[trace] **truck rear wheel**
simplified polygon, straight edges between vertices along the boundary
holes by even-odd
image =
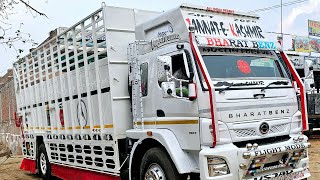
[[[43,145],[42,143],[39,147],[38,164],[39,173],[40,177],[47,180],[48,179],[50,179],[51,175],[51,168],[50,164],[45,147],[44,143]]]
[[[149,180],[179,180],[180,176],[177,170],[172,161],[168,156],[167,153],[161,148],[157,147],[155,148],[149,149],[145,154],[142,159],[142,162],[140,168],[140,179]]]

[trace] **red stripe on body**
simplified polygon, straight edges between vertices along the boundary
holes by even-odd
[[[215,118],[214,113],[213,97],[212,88],[209,79],[206,75],[203,67],[200,61],[200,59],[196,51],[192,37],[192,33],[189,33],[190,42],[193,53],[200,68],[202,74],[204,78],[209,91],[210,109],[211,116],[212,122],[212,126],[213,134],[212,132],[213,138],[213,147],[215,147],[217,142],[216,133],[216,126],[214,118]]]
[[[52,164],[51,165],[51,173],[52,175],[65,180],[120,180],[120,177],[96,172],[88,170],[85,170],[77,168],[68,167],[60,165]]]
[[[307,112],[306,101],[306,97],[305,88],[301,79],[300,79],[298,74],[294,67],[290,61],[285,53],[281,51],[280,53],[282,57],[289,69],[294,78],[294,80],[297,82],[299,89],[300,87],[301,106],[302,120],[303,131],[307,131],[309,129],[308,125]]]

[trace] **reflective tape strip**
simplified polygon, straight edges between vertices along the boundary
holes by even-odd
[[[97,129],[101,128],[101,126],[99,125],[95,125],[94,128]]]
[[[113,124],[106,124],[108,125],[104,125],[104,128],[108,129],[109,128],[113,128]]]
[[[90,126],[84,126],[83,129],[90,129]],[[76,129],[81,129],[81,126],[76,126],[75,130]]]

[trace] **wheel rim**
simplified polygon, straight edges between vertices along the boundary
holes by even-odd
[[[162,168],[157,164],[151,164],[145,174],[144,179],[147,180],[166,180],[165,174]]]
[[[45,155],[42,153],[40,155],[40,168],[43,175],[45,175],[47,170],[47,163]]]

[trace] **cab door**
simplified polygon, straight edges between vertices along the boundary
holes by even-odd
[[[156,102],[155,106],[156,110],[156,124],[157,128],[164,128],[169,129],[175,134],[181,145],[182,149],[196,150],[200,150],[199,123],[198,106],[197,99],[190,100],[188,97],[188,82],[182,82],[175,80],[170,80],[175,82],[175,97],[166,97],[163,95],[163,91],[161,87],[161,82],[157,81],[154,84],[155,86],[152,99]],[[158,50],[154,57],[156,61],[158,56],[170,56],[172,60],[171,61],[172,74],[175,78],[180,79],[189,80],[193,73],[195,73],[195,69],[192,64],[193,60],[191,54],[192,54],[188,44],[183,44],[183,48],[178,49],[176,44],[166,47]],[[191,81],[195,84],[195,77],[193,77]],[[160,68],[156,68],[158,72]]]

